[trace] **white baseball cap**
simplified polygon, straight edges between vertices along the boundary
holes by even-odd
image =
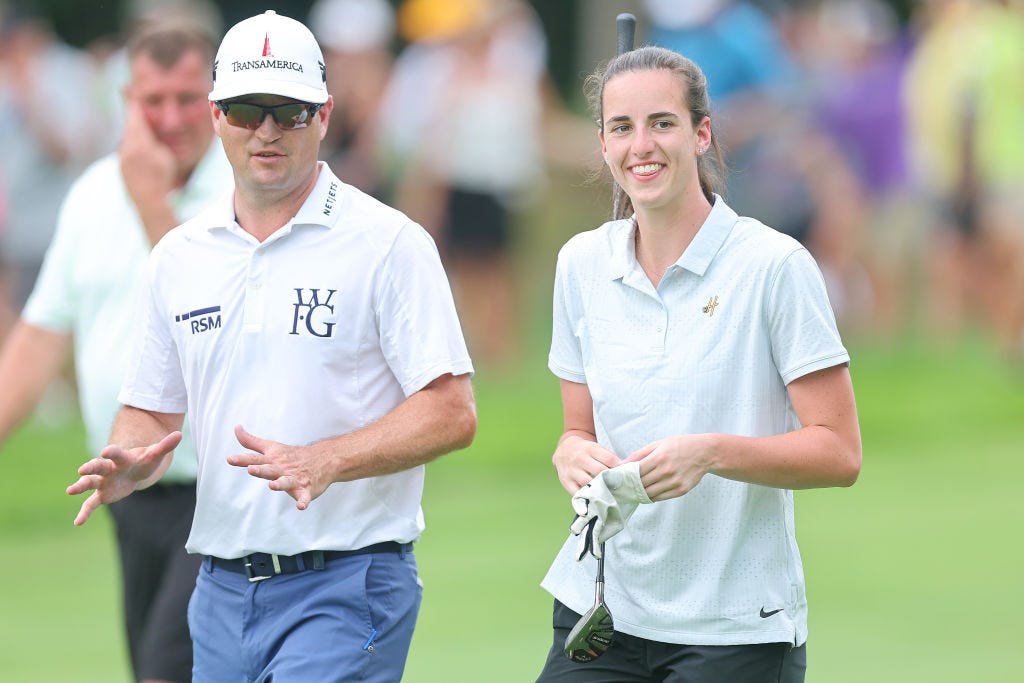
[[[214,88],[209,95],[210,101],[219,101],[252,94],[272,94],[321,105],[327,101],[326,74],[322,52],[311,31],[300,22],[269,10],[264,13],[241,21],[229,29],[222,40],[214,62]]]

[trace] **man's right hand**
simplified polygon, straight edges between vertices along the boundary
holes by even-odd
[[[170,196],[178,180],[177,161],[172,150],[160,141],[152,129],[140,104],[128,96],[126,100],[126,115],[121,142],[118,150],[121,172],[126,189],[137,210],[151,244],[155,245],[165,234],[179,222],[170,203]]]
[[[180,431],[174,431],[156,443],[146,447],[126,448],[112,444],[101,450],[100,457],[89,460],[78,469],[79,479],[65,490],[70,495],[77,495],[89,491],[94,491],[83,503],[74,521],[75,526],[83,525],[100,505],[118,501],[132,493],[141,483],[153,478],[166,468],[166,456],[174,450],[183,437]]]
[[[126,102],[125,120],[118,155],[125,184],[130,195],[137,205],[141,201],[164,200],[174,187],[176,177],[176,161],[172,151],[158,140],[147,121],[141,106],[129,97]]]

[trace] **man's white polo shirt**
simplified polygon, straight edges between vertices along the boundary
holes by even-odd
[[[599,443],[622,457],[655,440],[679,434],[717,432],[751,436],[777,435],[799,427],[785,388],[787,383],[805,374],[850,361],[840,339],[819,270],[810,255],[796,241],[749,218],[740,218],[718,197],[710,215],[677,263],[669,268],[656,291],[635,260],[633,221],[616,221],[571,238],[559,255],[555,284],[553,337],[548,367],[561,379],[589,385]],[[792,492],[707,476],[686,496],[639,507],[624,531],[607,543],[606,596],[618,631],[661,642],[712,645],[782,642],[803,643],[806,638],[806,603],[802,565],[795,538]],[[541,585],[569,607],[581,614],[592,605],[594,562],[575,562],[576,538],[569,537]]]
[[[187,550],[231,559],[256,551],[289,554],[315,549],[353,549],[384,541],[414,541],[424,528],[420,506],[423,466],[390,475],[334,484],[303,512],[287,494],[268,490],[267,483],[225,463],[229,454],[244,452],[232,433],[237,423],[259,437],[298,446],[348,433],[373,423],[405,399],[441,375],[473,372],[448,284],[435,246],[425,231],[402,214],[342,182],[322,163],[316,186],[294,219],[260,244],[235,222],[231,194],[160,241],[151,258],[148,306],[141,319],[145,333],[130,364],[121,396],[122,402],[148,410],[188,414],[199,454],[198,503]]]
[[[72,186],[60,210],[57,228],[32,293],[21,315],[27,323],[51,331],[73,334],[78,393],[90,451],[95,455],[109,443],[111,428],[120,404],[118,396],[129,351],[133,343],[139,292],[144,286],[146,265],[151,245],[124,184],[116,152],[93,163]],[[231,169],[219,140],[215,139],[183,188],[171,193],[171,205],[180,220],[196,215],[233,185]],[[162,482],[194,482],[196,474],[196,460],[190,436],[176,450],[172,464]]]

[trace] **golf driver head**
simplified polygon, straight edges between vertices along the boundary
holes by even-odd
[[[565,641],[564,652],[571,661],[581,663],[589,662],[595,659],[605,652],[612,642],[614,631],[612,617],[606,605],[601,601],[587,612],[577,623],[570,632]]]

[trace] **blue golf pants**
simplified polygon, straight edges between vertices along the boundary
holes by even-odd
[[[421,589],[414,554],[410,552],[355,555],[332,560],[322,569],[279,575],[253,583],[246,576],[215,566],[209,558],[204,561],[187,611],[193,642],[193,683],[322,683],[358,681],[395,683],[401,680],[421,600]]]

